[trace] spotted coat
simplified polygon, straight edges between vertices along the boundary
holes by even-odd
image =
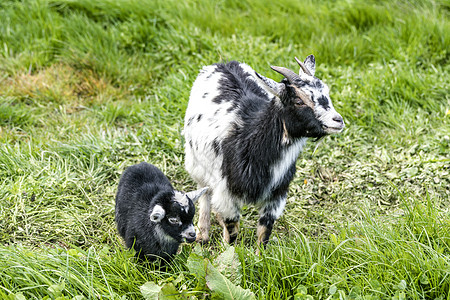
[[[304,63],[298,62],[302,67],[298,75],[288,69],[277,67],[271,67],[286,77],[280,83],[256,73],[249,65],[233,61],[223,64],[216,64],[204,67],[193,84],[185,117],[185,165],[188,172],[200,187],[209,186],[210,190],[199,199],[199,218],[197,240],[205,241],[209,239],[210,214],[211,209],[217,212],[219,222],[224,228],[223,237],[228,243],[236,238],[239,225],[240,211],[244,204],[255,204],[260,210],[260,217],[258,223],[258,243],[266,243],[271,233],[274,221],[279,218],[285,207],[289,183],[294,177],[296,160],[309,137],[318,138],[328,134],[342,131],[344,127],[343,119],[335,110],[330,99],[328,86],[314,76],[315,68],[315,59],[311,54]]]

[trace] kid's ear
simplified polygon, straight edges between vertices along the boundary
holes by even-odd
[[[155,223],[159,223],[164,217],[165,215],[165,211],[162,206],[158,205],[155,205],[150,215],[150,220]]]
[[[186,196],[194,202],[196,202],[200,196],[202,196],[209,188],[210,187],[206,187],[193,191],[186,193]]]

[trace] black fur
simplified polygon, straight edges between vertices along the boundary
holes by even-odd
[[[328,99],[326,97],[322,96],[318,99],[319,106],[320,105],[324,107],[324,109],[328,110],[330,108]]]
[[[222,167],[222,174],[228,178],[228,187],[235,195],[245,198],[250,204],[260,199],[271,179],[270,168],[280,157],[284,149],[290,146],[290,144],[283,145],[282,140],[285,125],[289,137],[294,141],[299,138],[306,137],[320,137],[325,135],[322,125],[315,117],[313,110],[308,107],[297,107],[294,101],[297,97],[294,90],[286,80],[283,81],[286,87],[280,97],[282,105],[270,99],[239,65],[239,63],[233,62],[217,65],[217,71],[223,72],[223,77],[220,83],[220,93],[213,101],[220,103],[224,101],[230,101],[235,105],[239,119],[230,135],[224,140],[221,146],[224,156]],[[292,164],[280,185],[273,190],[271,196],[275,197],[286,192],[295,172],[295,164]]]
[[[256,98],[260,100],[267,100],[267,96],[255,82],[248,77],[251,75],[244,71],[237,61],[232,61],[226,64],[216,64],[216,72],[221,72],[223,76],[219,82],[221,94],[214,98],[213,102],[219,104],[223,101],[232,102],[233,108],[235,109],[242,104],[241,97]]]
[[[127,247],[135,249],[140,258],[147,257],[148,260],[153,260],[158,257],[168,260],[177,252],[179,244],[183,242],[182,232],[192,225],[195,209],[193,202],[189,200],[189,208],[187,212],[185,211],[180,203],[174,200],[174,189],[166,176],[156,167],[150,164],[144,162],[127,168],[124,172],[120,180],[116,197],[115,214],[115,219],[119,233],[124,239]],[[160,205],[165,210],[165,216],[160,222],[156,223],[150,220],[150,215],[156,205]],[[179,217],[181,225],[170,224],[169,219]],[[195,232],[193,232],[191,242],[195,240]],[[171,238],[161,236],[162,233]]]
[[[191,125],[194,119],[194,117],[190,117],[192,118],[189,118],[188,123],[189,127]]]

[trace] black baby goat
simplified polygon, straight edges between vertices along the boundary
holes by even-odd
[[[205,192],[207,188],[187,193],[175,191],[168,179],[158,168],[148,163],[143,162],[127,168],[121,176],[116,197],[115,218],[119,234],[123,237],[128,248],[134,248],[140,258],[146,258],[151,261],[159,257],[166,261],[170,260],[176,253],[180,244],[185,241],[190,243],[195,241],[196,235],[193,223],[193,219],[195,212],[194,202]]]

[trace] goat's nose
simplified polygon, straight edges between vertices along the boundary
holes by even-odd
[[[185,237],[187,243],[191,243],[195,241],[196,237],[196,235],[195,231],[190,231],[190,233],[189,231]]]
[[[338,115],[334,117],[333,118],[332,120],[340,124],[343,124],[344,122],[344,121],[341,115]]]

